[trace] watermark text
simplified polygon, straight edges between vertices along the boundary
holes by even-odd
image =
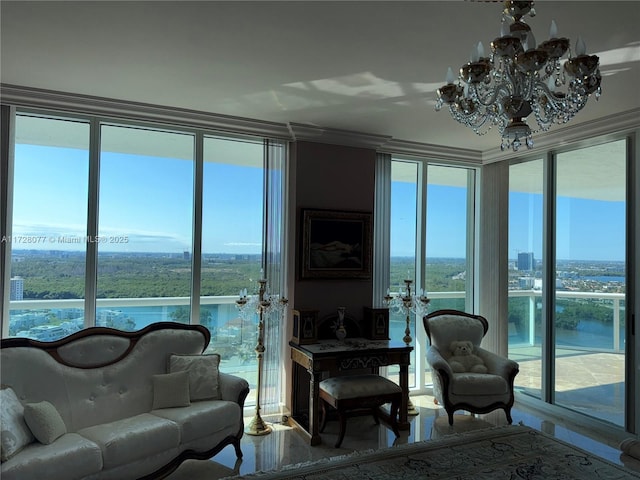
[[[0,237],[0,243],[24,244],[28,245],[49,244],[82,244],[86,243],[107,244],[124,244],[129,243],[129,237],[125,235],[93,236],[61,235],[15,235],[11,236],[4,236]]]

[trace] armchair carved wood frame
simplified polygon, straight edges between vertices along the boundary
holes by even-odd
[[[427,359],[432,371],[434,396],[436,403],[443,405],[448,415],[449,424],[453,425],[454,411],[463,410],[476,414],[488,413],[497,409],[503,409],[508,423],[512,423],[511,411],[514,401],[514,380],[520,369],[516,362],[482,348],[480,344],[488,329],[488,321],[484,317],[456,310],[437,310],[423,317],[423,324],[430,342],[427,354]],[[483,360],[488,370],[487,374],[466,372],[462,373],[454,373],[447,360],[452,354],[450,350],[451,341],[470,340],[474,346],[474,353]]]

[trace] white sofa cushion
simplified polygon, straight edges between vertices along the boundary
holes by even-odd
[[[34,436],[24,420],[24,408],[12,388],[2,388],[0,391],[0,404],[2,407],[0,410],[0,457],[2,462],[4,462],[24,448],[25,446],[34,441]]]
[[[181,430],[181,442],[184,443],[202,438],[231,427],[235,427],[234,435],[238,433],[238,425],[240,424],[242,416],[241,408],[237,403],[228,401],[202,401],[192,403],[190,407],[186,408],[161,409],[152,411],[153,414],[172,421],[178,424]]]
[[[3,462],[7,460],[31,443],[34,439],[31,431],[24,420],[24,408],[12,388],[4,388],[0,390],[0,417],[0,458]]]
[[[187,371],[189,375],[189,381],[190,399],[194,401],[210,399],[221,399],[219,385],[219,372],[220,354],[196,355],[180,355],[172,354],[169,359],[169,372]]]
[[[33,434],[40,443],[45,444],[51,444],[58,438],[67,433],[66,427],[60,415],[54,406],[48,400],[35,403],[27,403],[24,408],[24,416],[26,422]]]
[[[76,480],[100,472],[103,466],[102,453],[98,445],[75,433],[68,433],[59,438],[53,444],[45,445],[35,442],[27,446],[21,451],[19,456],[14,457],[2,464],[2,480],[46,479],[47,480]]]
[[[152,375],[153,389],[153,409],[157,409],[177,407],[185,407],[190,405],[189,386],[189,376],[187,371],[173,373]]]
[[[144,413],[136,416],[108,423],[85,428],[78,431],[77,433],[97,444],[102,451],[104,467],[106,469],[121,465],[177,447],[180,443],[180,427],[176,423],[148,413]]]

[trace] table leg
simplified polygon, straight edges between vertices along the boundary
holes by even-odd
[[[408,421],[408,413],[407,415],[409,398],[408,373],[409,364],[400,364],[399,369],[399,383],[403,393],[402,399],[399,411],[398,429],[403,430],[410,430],[410,424]]]
[[[320,372],[309,371],[310,376],[309,407],[309,432],[311,436],[310,441],[310,445],[317,445],[321,443],[321,437],[319,433],[319,386],[321,374]]]

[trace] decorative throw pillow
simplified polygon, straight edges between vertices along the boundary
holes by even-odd
[[[152,375],[154,397],[153,398],[153,409],[180,407],[190,406],[189,387],[189,377],[187,372],[177,372],[173,373]]]
[[[175,354],[170,356],[169,363],[169,372],[187,371],[189,375],[190,398],[192,401],[212,399],[221,399],[219,384],[219,372],[220,354],[198,355],[179,355]]]
[[[2,462],[6,461],[25,447],[25,446],[34,441],[34,437],[24,419],[24,408],[12,388],[9,387],[0,389],[0,403],[2,407],[0,411],[0,458]]]
[[[50,444],[67,432],[65,424],[56,408],[49,401],[43,401],[36,403],[27,403],[24,408],[24,417],[27,424],[38,441],[44,444]]]

